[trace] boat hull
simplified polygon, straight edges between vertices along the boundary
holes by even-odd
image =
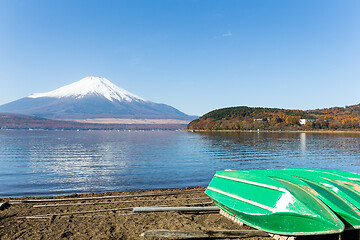
[[[321,176],[325,175],[314,174],[314,172],[303,169],[271,169],[267,170],[255,170],[249,171],[259,174],[263,174],[269,176],[275,176],[283,178],[287,180],[308,191],[320,200],[325,204],[335,213],[339,216],[345,225],[345,229],[360,229],[360,212],[356,206],[351,203],[346,195],[345,190],[335,182],[337,181]],[[342,179],[341,177],[337,177],[338,179]]]
[[[207,188],[206,193],[213,199],[215,204],[225,212],[248,225],[261,230],[276,234],[293,236],[337,233],[344,231],[344,225],[328,207],[310,193],[293,183],[285,179],[268,177],[262,174],[251,173],[242,171],[218,171]]]
[[[331,191],[333,191],[337,195],[349,202],[356,208],[360,209],[360,180],[358,183],[356,176],[360,176],[357,174],[343,171],[324,169],[306,169],[298,168],[296,169],[271,169],[267,170],[273,172],[277,171],[284,172],[289,175],[293,175],[304,178],[312,180],[318,182]]]

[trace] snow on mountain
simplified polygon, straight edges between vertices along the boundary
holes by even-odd
[[[102,96],[111,101],[117,100],[121,102],[143,101],[147,101],[117,86],[105,78],[90,76],[91,77],[86,77],[76,82],[46,93],[36,93],[27,97],[32,98],[36,98],[47,97],[54,98],[73,97],[78,99],[86,96],[93,95]]]
[[[192,120],[195,116],[190,116],[169,105],[149,101],[135,95],[117,86],[105,78],[97,77],[86,77],[81,80],[46,93],[37,93],[0,106],[0,112],[22,114],[48,118],[55,119],[84,119],[107,118],[138,119],[171,119]]]

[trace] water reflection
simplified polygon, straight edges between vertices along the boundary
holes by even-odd
[[[359,159],[359,134],[272,133],[262,132],[245,133],[231,132],[190,133],[186,132],[131,132],[93,131],[89,132],[63,131],[0,131],[0,180],[2,184],[0,191],[0,197],[9,196],[63,194],[81,192],[120,191],[142,189],[167,188],[207,185],[216,171],[226,169],[256,169],[298,167],[311,167],[330,168],[360,172]]]
[[[210,142],[211,148],[217,155],[221,155],[223,161],[232,162],[231,168],[238,169],[250,169],[259,168],[263,169],[270,168],[303,167],[314,167],[339,169],[360,172],[358,165],[359,154],[360,134],[356,133],[294,133],[290,132],[278,133],[263,132],[257,133],[215,132],[210,133],[199,133]]]
[[[300,143],[302,152],[305,156],[306,152],[306,133],[300,133]]]

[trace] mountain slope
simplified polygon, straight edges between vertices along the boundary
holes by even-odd
[[[40,98],[44,97],[53,98],[65,98],[69,97],[78,99],[91,96],[101,96],[111,101],[129,102],[136,101],[141,102],[145,102],[146,100],[135,95],[125,90],[120,88],[105,78],[95,77],[92,76],[81,79],[81,80],[52,91],[45,93],[38,93],[30,95],[29,98]]]
[[[194,118],[168,105],[151,102],[135,95],[115,85],[105,78],[93,77],[86,77],[79,81],[46,93],[37,93],[4,105],[0,106],[0,112],[16,113],[30,115],[38,116],[56,119],[74,119],[97,118],[143,118],[176,119],[184,119],[189,120]]]

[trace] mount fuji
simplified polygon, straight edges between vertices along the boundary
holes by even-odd
[[[169,105],[151,102],[135,95],[117,86],[105,78],[97,77],[86,77],[81,80],[46,93],[36,93],[29,96],[0,106],[0,112],[23,114],[54,119],[84,119],[107,118],[136,119],[168,119],[191,120],[195,118],[184,113]]]

